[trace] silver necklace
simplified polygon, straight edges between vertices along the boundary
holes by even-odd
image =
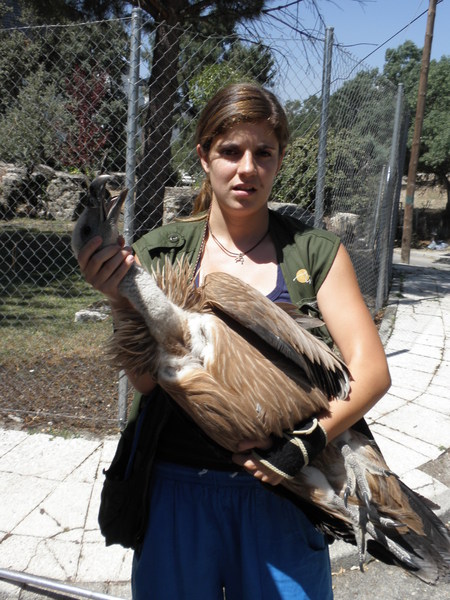
[[[270,230],[267,230],[262,238],[255,244],[251,248],[244,252],[235,252],[231,251],[224,247],[220,241],[216,238],[211,229],[209,225],[208,227],[209,231],[213,240],[222,251],[223,253],[232,258],[234,258],[236,263],[244,264],[244,257],[254,250],[258,246],[260,245],[267,236]]]

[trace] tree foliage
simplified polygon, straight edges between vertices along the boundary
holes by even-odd
[[[118,21],[73,27],[61,26],[40,28],[26,27],[0,35],[0,135],[2,158],[13,161],[21,161],[26,155],[26,164],[45,162],[55,167],[76,166],[91,170],[100,168],[103,163],[110,169],[122,169],[124,165],[125,145],[126,99],[123,87],[123,74],[127,64],[125,58],[128,54],[128,37]],[[25,3],[28,22],[37,23],[42,17],[37,16],[35,3]],[[46,117],[53,114],[52,122]],[[88,97],[82,101],[83,93]],[[87,144],[89,137],[93,143]],[[61,20],[61,13],[56,13]],[[16,138],[17,144],[11,142]]]
[[[450,182],[449,178],[450,170],[450,56],[442,56],[439,61],[433,59],[429,64],[427,88],[419,157],[418,170],[435,176],[438,182],[446,187],[448,196],[447,209],[450,213]],[[383,72],[390,80],[399,83],[403,83],[407,102],[409,106],[411,115],[415,115],[417,102],[421,66],[422,52],[413,42],[407,41],[396,49],[386,51],[386,61]],[[414,128],[414,119],[411,119],[408,144],[410,149]]]
[[[6,109],[0,121],[0,146],[2,150],[2,159],[7,161],[16,162],[26,166],[31,170],[35,164],[41,163],[58,168],[60,164],[57,158],[64,140],[63,135],[73,129],[73,123],[69,112],[66,108],[65,101],[59,97],[57,86],[47,76],[43,69],[39,68],[37,72],[29,75],[27,82],[18,92],[16,102],[10,107]]]
[[[330,99],[327,133],[325,188],[324,192],[325,214],[339,201],[340,210],[363,212],[373,205],[375,195],[373,190],[377,190],[380,173],[389,159],[395,97],[392,87],[376,70],[360,71],[353,79],[347,81],[333,93]],[[320,122],[321,118],[321,99],[315,94],[303,101],[289,101],[286,108],[292,131],[292,143],[286,154],[281,172],[273,189],[277,200],[292,202],[313,210],[316,192]]]

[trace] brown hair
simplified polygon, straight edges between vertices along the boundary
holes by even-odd
[[[278,140],[280,153],[285,149],[289,139],[289,129],[286,115],[281,105],[275,95],[261,86],[251,83],[238,83],[229,85],[223,88],[211,98],[203,110],[198,121],[196,131],[196,145],[199,144],[205,153],[209,152],[214,138],[224,133],[239,123],[254,123],[264,121],[270,125]],[[197,214],[208,209],[212,198],[212,192],[208,176],[206,177],[194,204],[192,215]]]

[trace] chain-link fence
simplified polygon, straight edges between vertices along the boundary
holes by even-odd
[[[39,411],[39,400],[67,370],[68,356],[75,359],[77,372],[57,395],[68,393],[67,413],[81,419],[92,407],[93,396],[99,403],[98,418],[105,418],[107,400],[99,400],[99,375],[85,387],[80,399],[80,385],[88,376],[93,361],[87,350],[92,342],[96,348],[107,327],[100,324],[73,326],[74,313],[102,300],[83,283],[70,249],[70,233],[85,198],[88,183],[98,172],[112,173],[111,187],[130,189],[125,219],[125,234],[128,239],[174,216],[188,213],[201,177],[193,142],[196,118],[208,98],[225,83],[250,79],[273,89],[287,110],[292,130],[291,142],[273,192],[274,207],[338,232],[350,252],[366,302],[373,313],[381,307],[388,290],[405,136],[405,116],[399,90],[347,54],[333,48],[331,29],[323,43],[308,44],[298,38],[289,39],[223,38],[204,35],[197,29],[142,22],[141,12],[134,10],[133,18],[64,26],[28,27],[0,30],[0,254],[1,324],[5,342],[0,360],[2,411],[20,417],[20,403],[24,412]],[[35,399],[32,407],[26,401],[32,389]],[[54,412],[47,407],[44,417],[51,419]]]

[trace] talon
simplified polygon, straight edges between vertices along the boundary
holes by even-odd
[[[369,512],[371,511],[371,507],[370,500],[369,496],[367,492],[365,492],[364,491],[363,496],[364,503],[366,507]]]
[[[349,486],[347,486],[344,493],[344,499],[343,497],[345,509],[346,508],[348,507],[348,498],[350,494],[350,490]]]

